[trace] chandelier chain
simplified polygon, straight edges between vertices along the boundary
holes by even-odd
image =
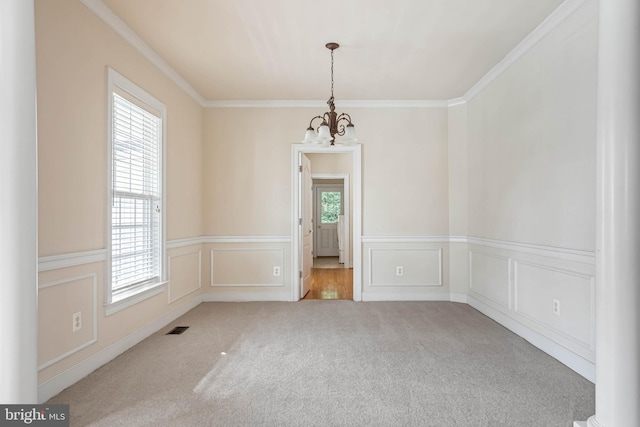
[[[334,52],[332,48],[331,53],[331,99],[335,98],[334,97],[334,56],[333,58]]]

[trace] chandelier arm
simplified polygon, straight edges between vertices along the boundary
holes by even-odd
[[[318,115],[318,116],[313,117],[310,121],[309,127],[310,129],[314,129],[315,131],[315,129],[312,124],[314,120],[319,119],[323,119],[323,116]]]
[[[338,116],[337,121],[338,122],[344,120],[348,121],[349,124],[352,124],[351,118],[349,114],[345,113],[342,113]]]

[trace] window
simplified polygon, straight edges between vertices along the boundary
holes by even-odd
[[[326,224],[330,224],[337,223],[340,213],[341,215],[342,193],[340,192],[321,191],[321,223]]]
[[[163,283],[164,252],[163,201],[162,193],[163,171],[164,120],[165,109],[164,105],[114,71],[109,69],[109,202],[108,289],[107,302],[112,304],[156,290]]]

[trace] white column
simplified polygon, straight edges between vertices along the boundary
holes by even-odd
[[[587,426],[599,427],[640,426],[640,42],[640,3],[636,0],[600,0],[599,66],[598,83],[598,196],[597,251],[596,328],[596,414],[588,420]]]
[[[35,56],[34,7],[33,0],[0,0],[0,324],[3,330],[0,339],[0,403],[6,404],[17,403],[32,404],[37,402],[37,156],[36,133],[36,79]]]

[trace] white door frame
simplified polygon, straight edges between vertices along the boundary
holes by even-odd
[[[311,144],[292,144],[292,157],[291,164],[292,184],[291,199],[292,197],[291,214],[292,233],[291,270],[291,301],[300,301],[300,264],[301,236],[299,223],[300,213],[300,195],[301,187],[299,167],[301,155],[305,153],[344,154],[352,154],[353,196],[352,216],[353,220],[352,235],[348,237],[353,244],[353,301],[362,301],[362,272],[361,239],[362,235],[361,224],[361,202],[362,198],[361,169],[361,145],[347,146],[323,146]]]
[[[343,181],[342,186],[342,207],[344,218],[345,229],[350,231],[350,181],[349,174],[337,174],[319,173],[315,174],[312,172],[311,176],[312,180],[317,179],[321,180],[328,179],[338,179]],[[344,268],[350,268],[350,243],[351,239],[350,233],[345,233],[344,249],[345,259]],[[314,208],[315,206],[317,188],[330,187],[340,187],[340,184],[316,184],[314,187]],[[316,239],[314,239],[314,259],[316,256],[316,250],[317,244]],[[314,231],[317,230],[317,225],[314,221]]]

